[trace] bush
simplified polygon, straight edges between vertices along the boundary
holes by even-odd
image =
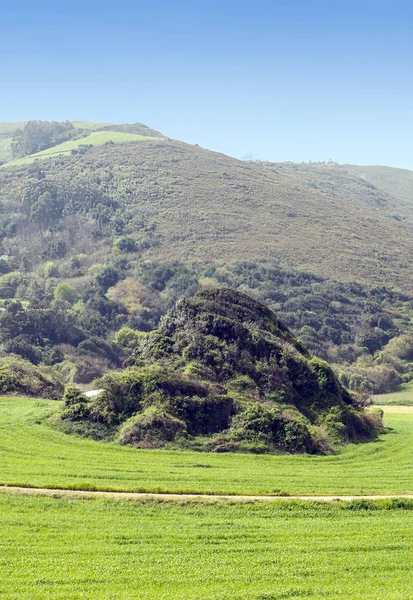
[[[40,368],[23,359],[11,356],[0,358],[0,393],[16,392],[35,397],[46,398],[59,399],[63,392],[63,386],[53,373],[45,368]]]
[[[310,433],[306,425],[298,420],[293,420],[284,416],[280,409],[275,407],[269,407],[261,403],[257,402],[248,407],[245,411],[235,416],[232,421],[230,431],[232,439],[241,440],[249,440],[253,442],[263,443],[273,448],[291,452],[314,452],[314,445]]]
[[[42,353],[39,349],[27,342],[23,337],[17,337],[11,340],[10,340],[5,343],[4,348],[7,353],[16,354],[29,361],[34,365],[38,365],[42,357]]]
[[[186,431],[186,426],[183,421],[169,414],[160,408],[152,406],[145,410],[144,412],[134,416],[125,422],[120,431],[118,440],[121,444],[144,445],[154,447],[163,445],[167,442],[173,442],[178,435],[183,435]]]
[[[125,353],[130,354],[134,349],[138,347],[140,343],[143,339],[146,333],[139,331],[137,331],[127,327],[124,327],[114,334],[114,341]]]
[[[132,238],[127,236],[123,236],[117,239],[116,239],[113,245],[113,247],[121,252],[128,253],[137,252],[138,249],[135,240]]]
[[[87,399],[75,386],[67,386],[63,398],[65,407],[61,414],[61,418],[73,421],[81,421],[89,417],[89,409],[87,403]]]
[[[55,263],[51,262],[49,262],[45,264],[44,270],[44,274],[46,278],[55,278],[59,277],[59,271],[58,267]]]
[[[0,276],[0,298],[7,299],[15,298],[14,297],[20,284],[22,283],[23,279],[21,273],[17,271],[14,271]]]

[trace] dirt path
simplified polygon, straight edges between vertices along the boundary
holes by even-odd
[[[144,500],[158,500],[176,502],[186,502],[189,500],[196,502],[203,502],[208,501],[215,502],[220,501],[238,503],[252,502],[259,501],[300,500],[322,502],[362,500],[375,500],[400,498],[413,500],[413,494],[373,495],[323,495],[313,496],[303,495],[281,496],[245,495],[222,495],[158,493],[130,492],[95,491],[74,490],[66,489],[32,488],[28,488],[15,486],[0,486],[0,493],[6,494],[40,496],[44,496],[57,498],[84,499],[100,498],[135,501]]]
[[[383,409],[385,413],[407,414],[413,414],[413,406],[391,405],[376,405],[380,408]]]

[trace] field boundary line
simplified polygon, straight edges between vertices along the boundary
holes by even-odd
[[[289,501],[294,500],[314,502],[323,502],[369,500],[373,501],[382,500],[402,499],[413,500],[413,494],[361,495],[239,495],[190,493],[139,492],[92,490],[79,490],[67,488],[50,488],[15,486],[0,485],[0,493],[5,494],[38,496],[78,498],[103,498],[119,500],[158,500],[175,502],[186,500],[203,501],[208,500],[213,501],[252,502],[262,502]]]

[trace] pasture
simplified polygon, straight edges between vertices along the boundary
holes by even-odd
[[[3,165],[4,168],[12,166],[16,166],[31,163],[38,159],[50,158],[55,156],[69,154],[72,150],[76,150],[80,145],[87,145],[100,146],[108,142],[119,143],[147,141],[161,139],[137,134],[114,131],[101,131],[99,132],[93,132],[83,138],[67,141],[47,149],[36,153],[26,157],[13,160]]]
[[[143,450],[69,436],[53,428],[47,420],[60,406],[59,402],[24,398],[2,397],[0,401],[0,485],[99,490],[232,494],[327,495],[400,494],[413,493],[413,414],[386,414],[385,421],[390,430],[376,441],[346,446],[340,454],[326,456],[282,455],[220,454],[155,450]]]
[[[388,406],[413,406],[413,388],[410,386],[400,390],[400,391],[377,395],[373,396],[374,404],[381,406],[385,405]]]
[[[184,600],[277,600],[313,598],[368,600],[403,600],[410,597],[413,584],[413,538],[413,500],[354,501],[325,503],[277,500],[273,501],[176,499],[135,501],[96,498],[54,497],[19,495],[4,487],[0,496],[0,595],[9,600],[135,599]],[[412,492],[413,432],[413,413],[399,413],[400,407],[389,407],[385,423],[392,428],[376,442],[348,446],[340,455],[326,456],[212,454],[141,450],[69,436],[53,428],[48,418],[60,407],[60,402],[2,396],[0,400],[0,483],[55,488],[209,492],[237,494],[270,493],[332,494],[403,493]]]
[[[413,587],[413,540],[411,533],[413,522],[413,503],[399,502],[322,504],[289,502],[235,505],[221,504],[209,505],[201,504],[147,503],[39,498],[0,495],[0,565],[1,595],[9,600],[22,598],[39,599],[151,599],[232,600],[239,599],[270,600],[294,598],[364,599],[408,599]]]

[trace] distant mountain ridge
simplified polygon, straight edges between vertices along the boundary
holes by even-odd
[[[362,179],[364,179],[379,188],[413,205],[413,171],[409,170],[383,166],[368,166],[340,165],[339,168]]]

